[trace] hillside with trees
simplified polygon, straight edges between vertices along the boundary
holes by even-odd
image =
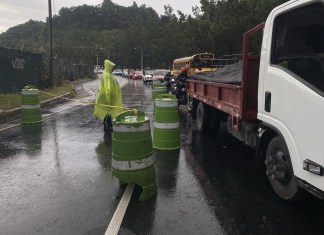
[[[194,54],[198,52],[212,52],[218,55],[241,53],[242,47],[242,33],[264,21],[271,10],[276,6],[287,1],[279,0],[200,0],[201,7],[193,7],[192,15],[187,15],[180,11],[174,12],[171,6],[166,5],[164,15],[159,15],[151,7],[144,5],[138,6],[135,1],[131,7],[120,6],[109,0],[103,0],[102,4],[95,6],[84,5],[70,8],[62,8],[53,18],[53,52],[55,56],[68,59],[77,63],[96,64],[97,56],[100,64],[104,58],[108,57],[121,67],[125,68],[135,67],[140,69],[140,62],[141,50],[143,50],[144,67],[159,68],[169,68],[172,64],[173,59]],[[0,35],[0,46],[36,52],[47,52],[49,47],[48,40],[49,27],[47,22],[43,22],[31,20],[25,23],[11,28]]]

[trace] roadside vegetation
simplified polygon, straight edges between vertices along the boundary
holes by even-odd
[[[108,57],[121,68],[141,68],[141,53],[143,53],[143,63],[145,67],[169,69],[174,59],[203,52],[209,52],[214,53],[218,56],[232,54],[240,54],[242,50],[242,33],[265,21],[271,9],[287,1],[283,0],[200,0],[201,7],[192,6],[192,14],[188,15],[180,11],[175,12],[170,5],[164,5],[165,13],[160,15],[153,9],[146,5],[137,5],[135,0],[132,6],[126,7],[117,4],[110,0],[103,0],[101,4],[95,6],[85,5],[67,8],[61,8],[58,13],[54,13],[53,22],[53,45],[54,43],[53,54],[59,57],[70,60],[77,64],[82,63],[94,65],[98,62],[102,65],[103,59]],[[0,35],[0,46],[26,50],[42,53],[49,50],[48,45],[48,23],[31,20],[25,23],[11,28]]]
[[[165,12],[161,16],[153,9],[145,4],[140,6],[134,1],[132,6],[126,7],[117,4],[110,0],[103,0],[102,4],[94,6],[85,5],[67,8],[61,8],[53,18],[53,53],[57,59],[57,63],[67,60],[72,61],[74,65],[85,64],[91,67],[98,63],[102,65],[105,58],[110,58],[120,68],[141,68],[141,56],[145,67],[156,69],[162,68],[170,69],[174,59],[202,52],[209,52],[214,53],[218,56],[238,53],[242,53],[242,33],[250,29],[265,20],[271,9],[286,1],[278,0],[200,0],[201,7],[192,6],[192,14],[188,15],[180,11],[175,12],[169,4],[164,6]],[[39,53],[48,52],[48,33],[49,29],[48,22],[30,20],[23,24],[12,27],[0,35],[0,46]],[[20,107],[20,94],[0,94],[0,111]],[[62,75],[63,86],[44,90],[50,93],[61,95],[71,91],[71,82],[66,81],[67,77]],[[41,93],[40,101],[52,98]]]
[[[12,109],[19,108],[21,105],[21,94],[19,93],[9,93],[3,94],[5,93],[0,93],[0,112],[7,111]],[[52,89],[42,89],[39,91],[43,91],[54,95],[57,96],[63,95],[70,92],[74,92],[73,85],[73,83],[69,81],[65,80],[64,79],[62,86],[56,87]],[[39,96],[40,102],[52,99],[54,98],[53,96],[45,94],[40,92]],[[77,82],[79,82],[84,81],[89,79],[85,79],[83,80]]]

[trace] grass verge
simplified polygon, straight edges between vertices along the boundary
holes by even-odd
[[[15,108],[19,108],[21,105],[21,94],[19,93],[10,93],[4,94],[0,93],[0,112],[7,111]],[[73,86],[73,82],[66,80],[64,80],[62,86],[53,88],[54,89],[40,89],[40,91],[42,91],[58,96],[74,91]],[[42,93],[39,94],[40,102],[48,100],[53,98],[55,97]],[[76,81],[74,82],[80,82],[80,80]]]

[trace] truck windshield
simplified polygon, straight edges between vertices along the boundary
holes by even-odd
[[[296,75],[295,77],[316,91],[324,92],[324,7],[322,3],[315,3],[302,7],[276,17],[275,24],[271,62]]]

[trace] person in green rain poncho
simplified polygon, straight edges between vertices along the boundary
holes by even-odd
[[[112,73],[115,67],[114,63],[107,59],[104,62],[104,70],[102,75],[98,92],[96,99],[94,113],[98,118],[104,121],[105,132],[113,132],[112,125],[112,121],[119,113],[123,111],[122,106],[122,96],[121,89],[118,83]],[[103,105],[114,106],[118,107],[108,107]]]

